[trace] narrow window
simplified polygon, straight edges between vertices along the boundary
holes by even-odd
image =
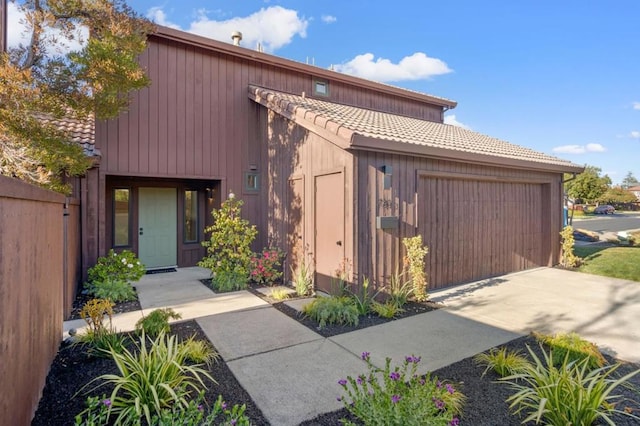
[[[324,80],[319,80],[317,79],[313,81],[313,94],[317,96],[328,97],[329,95],[329,82]]]
[[[130,189],[114,189],[113,197],[114,213],[113,235],[114,246],[130,246]]]
[[[255,172],[249,172],[245,173],[245,191],[251,192],[255,192],[259,191],[260,186],[259,179],[259,173]]]
[[[186,190],[184,193],[184,242],[189,243],[198,242],[198,192],[193,190]]]

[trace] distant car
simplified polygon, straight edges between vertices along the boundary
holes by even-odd
[[[609,205],[599,205],[601,206],[597,206],[594,210],[594,214],[611,214],[615,213],[615,209],[613,206]]]

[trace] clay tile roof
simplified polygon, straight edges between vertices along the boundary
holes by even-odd
[[[69,117],[57,118],[53,118],[49,116],[42,115],[37,118],[46,123],[50,123],[51,124],[60,130],[68,134],[71,142],[77,143],[83,147],[86,155],[91,156],[100,155],[98,151],[95,147],[95,121],[93,115],[84,120]]]
[[[404,144],[405,148],[416,147],[430,147],[456,152],[532,162],[556,166],[575,172],[583,167],[565,160],[479,133],[456,126],[339,104],[322,100],[299,96],[251,86],[249,95],[255,98],[269,99],[269,103],[289,111],[295,111],[295,116],[313,117],[314,122],[326,121],[324,129],[340,127],[343,135],[347,134],[345,128],[352,132],[350,146],[358,149],[358,139],[371,141],[380,140],[395,142],[395,145]]]

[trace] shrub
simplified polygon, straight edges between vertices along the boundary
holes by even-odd
[[[351,296],[353,299],[353,301],[359,315],[367,315],[371,311],[372,305],[378,293],[377,293],[372,296],[369,291],[369,279],[365,277],[359,292],[351,292]]]
[[[95,281],[85,284],[85,288],[87,289],[88,293],[98,298],[111,300],[111,301],[116,303],[134,300],[138,299],[136,293],[131,284],[124,280],[107,278],[103,281]]]
[[[374,302],[371,305],[371,310],[379,316],[383,318],[392,318],[404,311],[404,310],[391,300],[387,300],[383,305],[382,303]]]
[[[242,272],[228,271],[219,271],[212,277],[211,281],[211,285],[214,291],[219,292],[228,292],[242,290],[247,288],[247,283],[246,278]]]
[[[318,323],[320,328],[328,324],[351,325],[356,326],[359,322],[357,309],[353,302],[353,298],[346,296],[332,296],[330,297],[319,297],[302,307],[302,312],[310,318]]]
[[[142,332],[148,336],[153,338],[160,335],[162,333],[170,332],[169,319],[180,319],[181,315],[170,308],[163,308],[161,309],[157,309],[153,311],[146,316],[137,321],[135,328],[138,333]]]
[[[516,393],[510,396],[507,401],[516,414],[523,412],[528,415],[522,423],[533,421],[553,425],[592,425],[598,420],[614,425],[609,415],[616,413],[640,419],[624,411],[615,409],[615,404],[623,398],[612,393],[616,387],[624,384],[640,371],[636,370],[621,377],[616,377],[615,372],[621,364],[590,369],[588,358],[578,361],[570,361],[568,355],[558,367],[554,363],[552,353],[544,353],[542,360],[529,348],[527,348],[534,362],[521,372],[501,379],[510,385]]]
[[[114,302],[106,299],[91,299],[83,305],[83,307],[80,312],[81,318],[87,323],[89,332],[98,333],[108,330],[112,328],[112,319]],[[104,323],[105,317],[108,318],[108,326]]]
[[[214,281],[220,273],[228,280],[228,274],[232,274],[234,279],[236,278],[245,283],[249,277],[252,252],[250,247],[257,234],[257,228],[241,217],[241,209],[243,202],[230,194],[229,198],[221,204],[221,208],[212,210],[213,225],[205,228],[205,232],[211,234],[210,240],[201,242],[203,246],[207,248],[207,256],[200,261],[197,265],[211,270]]]
[[[574,229],[570,226],[565,226],[560,233],[562,242],[561,249],[561,265],[568,268],[572,268],[576,267],[580,265],[580,258],[575,255],[573,249],[575,242],[573,234]]]
[[[107,255],[99,258],[96,264],[88,270],[88,278],[90,283],[99,282],[104,282],[108,280],[123,281],[131,282],[139,280],[145,273],[145,267],[142,265],[133,252],[126,250],[116,253],[112,248]]]
[[[509,351],[505,347],[498,349],[494,348],[487,352],[480,353],[473,358],[478,363],[486,367],[483,373],[483,376],[490,369],[495,371],[499,376],[504,377],[522,372],[529,364],[528,360],[518,352]]]
[[[311,271],[307,262],[303,259],[300,264],[297,270],[291,269],[293,280],[294,287],[298,296],[305,296],[313,294],[313,276]]]
[[[283,258],[283,254],[278,248],[264,248],[261,254],[255,253],[251,258],[250,277],[254,282],[262,284],[273,284],[282,277],[281,264]]]
[[[416,372],[420,357],[407,356],[401,367],[397,366],[391,371],[391,358],[386,358],[385,369],[380,369],[371,364],[369,352],[364,352],[361,358],[367,362],[368,375],[363,374],[355,378],[349,377],[338,382],[347,394],[339,398],[350,413],[367,425],[458,425],[457,416],[461,411],[465,397],[450,384],[445,384],[427,375],[421,378]],[[344,419],[344,424],[352,424]],[[383,383],[378,383],[381,376]]]
[[[87,331],[83,334],[79,335],[77,343],[88,347],[87,351],[89,355],[99,357],[107,357],[110,348],[117,352],[122,352],[127,339],[122,335],[118,334],[112,325],[113,304],[110,300],[102,299],[93,299],[85,303],[80,313],[81,318],[87,323]],[[105,324],[105,319],[108,319],[108,324]]]
[[[269,296],[273,299],[280,301],[284,300],[289,298],[289,291],[285,288],[275,288],[270,291]]]
[[[405,273],[399,273],[396,269],[396,271],[390,278],[390,283],[388,287],[389,291],[389,300],[395,305],[399,308],[405,305],[413,293],[412,283],[411,280],[405,280]]]
[[[115,424],[138,424],[143,417],[148,424],[152,424],[152,415],[161,417],[163,410],[179,405],[186,409],[189,405],[188,398],[192,392],[198,393],[205,389],[203,377],[213,381],[212,377],[197,364],[193,365],[186,364],[187,352],[178,342],[175,336],[168,336],[162,333],[154,340],[150,342],[150,348],[147,348],[147,339],[143,331],[134,353],[126,349],[121,354],[110,350],[119,374],[104,374],[96,379],[114,386],[109,398],[108,416],[116,415]]]
[[[413,295],[417,301],[425,301],[428,299],[427,288],[427,280],[425,270],[425,265],[424,258],[428,252],[428,248],[423,245],[421,234],[411,238],[404,238],[402,241],[407,251],[404,261],[405,265],[408,269],[408,272],[412,283]]]
[[[188,339],[180,343],[181,347],[181,350],[185,352],[185,356],[188,361],[199,364],[211,365],[219,359],[219,355],[211,345],[207,341],[199,340],[193,336]]]
[[[536,333],[533,333],[534,337],[540,342],[544,343],[552,349],[554,363],[557,365],[561,364],[568,355],[569,361],[579,361],[585,358],[589,360],[588,363],[589,368],[594,368],[601,367],[607,362],[595,344],[582,338],[576,333],[559,333],[553,336]]]

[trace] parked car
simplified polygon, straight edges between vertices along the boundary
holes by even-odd
[[[595,213],[593,214],[611,214],[615,213],[615,209],[613,206],[609,205],[600,205],[595,208],[593,212]]]

